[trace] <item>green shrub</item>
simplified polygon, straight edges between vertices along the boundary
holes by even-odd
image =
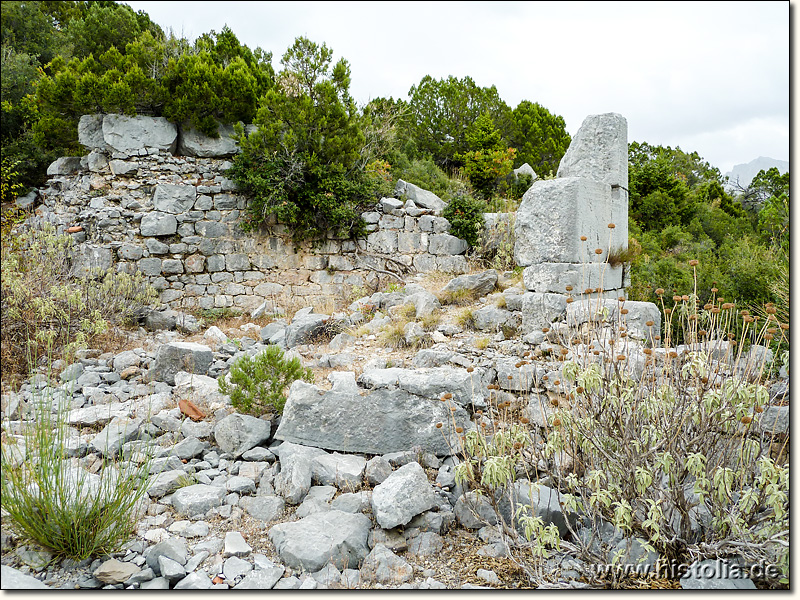
[[[66,448],[72,434],[66,424],[66,416],[70,408],[68,396],[59,403],[52,398],[39,396],[34,399],[34,413],[31,420],[25,423],[23,434],[18,437],[4,431],[2,449],[2,495],[3,523],[8,525],[27,542],[33,542],[54,552],[57,556],[81,560],[94,556],[102,556],[117,551],[131,536],[140,513],[140,502],[146,493],[152,456],[139,456],[137,462],[123,462],[117,457],[106,457],[99,473],[93,474],[74,463]]]
[[[116,272],[94,273],[88,276],[75,276],[74,267],[73,240],[69,235],[58,235],[50,225],[40,229],[30,228],[16,235],[12,233],[3,238],[2,253],[2,375],[27,373],[33,367],[27,359],[32,356],[48,356],[54,359],[104,333],[111,327],[134,321],[144,307],[155,305],[158,295],[141,274],[130,275]]]
[[[463,458],[456,469],[456,481],[466,488],[478,491],[496,508],[513,500],[512,485],[522,477],[534,483],[541,478],[560,493],[557,501],[563,513],[580,517],[566,520],[568,535],[561,539],[554,525],[548,525],[522,504],[512,513],[521,528],[503,527],[513,556],[535,582],[549,577],[546,560],[552,551],[567,549],[585,563],[603,565],[604,583],[614,586],[631,573],[615,566],[634,562],[631,545],[618,547],[608,543],[606,529],[613,527],[629,540],[638,538],[646,551],[656,550],[667,566],[726,555],[732,550],[750,565],[777,565],[782,575],[766,574],[763,580],[773,586],[789,583],[789,466],[774,457],[776,446],[786,448],[789,440],[759,429],[758,422],[770,402],[767,385],[779,367],[779,359],[770,364],[763,353],[756,361],[740,352],[745,341],[761,345],[775,337],[775,356],[785,357],[786,332],[774,309],[766,311],[772,318],[760,323],[724,301],[705,307],[697,302],[696,279],[693,293],[673,299],[659,348],[643,348],[634,355],[625,342],[609,343],[600,324],[563,334],[559,378],[550,380],[556,390],[543,395],[534,388],[526,400],[550,412],[543,429],[528,429],[505,396],[490,394],[487,411],[474,431],[465,432],[455,449]],[[524,354],[517,366],[520,381],[532,373]],[[689,345],[680,355],[672,340],[679,338]],[[736,345],[726,342],[730,331],[739,331]],[[591,580],[599,573],[587,568],[583,574]]]
[[[285,389],[297,380],[313,382],[313,374],[310,369],[304,368],[298,358],[285,359],[283,351],[279,347],[271,345],[255,357],[246,355],[236,360],[230,369],[230,379],[223,377],[219,379],[219,388],[222,393],[230,396],[233,407],[241,412],[257,416],[271,412],[281,414],[286,401]]]
[[[487,208],[485,202],[466,195],[454,196],[442,212],[442,216],[451,223],[450,234],[467,241],[471,248],[478,245],[478,240],[484,229],[484,222],[483,215]]]

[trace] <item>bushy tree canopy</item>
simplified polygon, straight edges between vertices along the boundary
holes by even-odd
[[[445,79],[437,80],[430,76],[425,76],[418,85],[412,86],[409,92],[411,112],[413,120],[412,131],[419,151],[431,154],[439,165],[445,167],[461,164],[456,156],[471,149],[466,139],[467,130],[482,114],[488,113],[496,124],[503,120],[509,108],[501,99],[495,86],[485,88],[479,87],[469,76],[459,79],[452,76]]]
[[[240,135],[242,153],[236,157],[231,175],[253,197],[248,210],[250,226],[257,227],[273,215],[282,223],[290,225],[299,238],[318,238],[327,233],[342,237],[353,237],[363,234],[364,224],[359,212],[374,200],[375,182],[368,177],[365,169],[367,157],[363,151],[366,140],[355,104],[349,94],[350,68],[343,58],[331,67],[332,51],[324,44],[320,45],[300,36],[282,58],[283,69],[276,76],[276,86],[265,93],[255,119],[258,131],[248,136]]]
[[[556,174],[559,164],[571,141],[563,117],[551,113],[545,108],[539,104],[524,100],[511,112],[511,132],[508,142],[509,146],[516,149],[515,168],[525,163],[529,164],[537,174],[543,177],[551,173]]]

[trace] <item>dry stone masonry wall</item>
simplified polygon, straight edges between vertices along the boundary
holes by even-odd
[[[262,234],[244,233],[239,225],[248,200],[225,175],[237,146],[231,138],[232,129],[223,127],[219,139],[210,139],[187,127],[178,127],[163,118],[87,115],[80,120],[79,141],[91,151],[84,157],[61,157],[48,168],[48,187],[39,192],[44,201],[37,214],[73,234],[79,243],[79,270],[85,272],[92,267],[144,273],[161,293],[161,300],[174,309],[230,307],[250,311],[313,305],[323,312],[332,310],[331,302],[377,289],[379,275],[439,271],[457,274],[468,272],[466,241],[449,234],[450,223],[439,215],[446,204],[434,194],[400,179],[393,198],[383,198],[364,215],[369,235],[361,240],[328,239],[312,244],[297,245],[288,229],[274,222]],[[564,313],[566,297],[602,288],[604,298],[615,299],[624,295],[628,281],[623,266],[608,264],[609,254],[627,248],[628,224],[627,122],[620,114],[611,113],[587,116],[561,162],[555,180],[537,180],[526,193],[515,216],[514,261],[524,268],[524,303],[532,314]],[[486,215],[487,227],[500,226],[509,215]],[[522,326],[528,332],[546,324],[528,320]]]
[[[365,240],[328,239],[321,243],[297,245],[286,228],[273,222],[268,233],[244,233],[239,224],[248,200],[225,175],[237,147],[224,127],[219,139],[210,139],[190,129],[177,127],[163,118],[87,115],[80,120],[79,141],[91,150],[86,157],[62,157],[49,166],[47,187],[39,192],[43,202],[36,214],[75,236],[78,243],[79,271],[85,272],[94,267],[144,273],[161,293],[161,301],[176,309],[233,307],[245,310],[284,308],[291,304],[327,306],[331,298],[347,298],[357,290],[366,291],[376,286],[379,273],[429,272],[435,270],[457,274],[467,272],[466,242],[449,234],[450,222],[438,215],[445,204],[436,195],[401,181],[395,198],[384,198],[363,215],[369,233]]]

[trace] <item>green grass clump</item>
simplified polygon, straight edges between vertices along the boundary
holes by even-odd
[[[126,463],[107,456],[98,474],[92,474],[69,459],[66,448],[70,433],[66,425],[66,413],[70,404],[63,402],[53,413],[50,398],[36,398],[33,418],[18,439],[10,435],[2,447],[2,497],[3,521],[26,542],[32,542],[52,551],[56,556],[81,560],[118,551],[133,533],[138,516],[140,500],[145,496],[151,461],[147,455],[140,464]]]

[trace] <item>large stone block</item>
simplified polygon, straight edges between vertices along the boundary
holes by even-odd
[[[376,455],[408,450],[418,445],[440,456],[451,455],[458,448],[457,435],[451,426],[454,422],[465,430],[472,428],[466,411],[457,405],[451,414],[449,403],[423,398],[399,389],[376,389],[362,394],[354,391],[324,391],[313,385],[297,380],[291,387],[281,422],[275,435],[276,439],[335,451]],[[442,429],[435,428],[438,422],[445,423]]]
[[[548,293],[529,292],[523,295],[522,306],[522,330],[526,334],[544,327],[549,327],[551,323],[557,319],[567,311],[567,296],[562,294]]]
[[[84,115],[80,118],[78,126],[78,139],[81,144],[89,148],[96,149],[104,149],[106,145],[103,136],[102,126],[104,115],[100,114]]]
[[[432,210],[438,214],[448,205],[432,192],[423,189],[415,185],[402,180],[398,180],[395,190],[395,195],[399,197],[404,197],[413,201],[416,206]]]
[[[605,113],[586,117],[561,161],[557,173],[557,178],[576,177],[583,177],[607,184],[613,187],[628,188],[628,161],[627,122],[624,117],[616,113]]]
[[[566,287],[571,285],[573,295],[582,292],[588,288],[619,289],[623,287],[623,275],[621,266],[612,267],[605,263],[589,263],[585,264],[563,263],[541,263],[526,267],[523,272],[523,282],[528,290],[536,292],[566,293]]]
[[[141,219],[140,230],[142,236],[159,236],[172,235],[177,232],[177,220],[174,215],[155,211],[148,213]]]
[[[54,161],[47,167],[47,176],[71,175],[77,172],[81,169],[81,157],[60,157]]]
[[[126,153],[146,148],[154,148],[174,152],[177,141],[177,127],[163,117],[136,116],[132,117],[115,114],[107,114],[103,119],[102,126],[103,138],[107,147],[115,151]]]
[[[94,271],[99,270],[105,272],[112,268],[112,251],[108,248],[97,247],[81,244],[76,249],[73,259],[73,266],[75,274],[82,277],[90,275]]]
[[[539,263],[585,263],[605,260],[608,255],[609,248],[627,247],[627,221],[621,222],[621,210],[612,203],[611,186],[590,179],[572,177],[560,179],[537,181],[525,194],[517,213],[515,228],[516,237],[514,256],[517,264],[524,267]],[[594,253],[597,248],[603,250],[599,256]],[[610,229],[608,224],[614,224],[616,228]]]
[[[468,248],[468,243],[464,240],[446,233],[434,234],[429,237],[429,245],[428,250],[432,255],[442,256],[459,255],[465,253]]]
[[[183,124],[180,129],[180,136],[178,146],[178,153],[185,156],[204,157],[224,157],[231,156],[239,151],[238,144],[231,137],[234,133],[233,125],[218,124],[218,137],[214,138],[207,136],[193,128],[190,124]]]
[[[175,375],[180,371],[202,375],[206,375],[213,360],[213,351],[207,346],[191,342],[172,342],[162,345],[159,349],[149,375],[150,379],[154,381],[162,381],[175,386]]]
[[[154,209],[165,213],[178,214],[184,213],[192,209],[196,199],[196,187],[192,185],[180,184],[166,184],[162,183],[157,185],[154,193],[153,200]]]

